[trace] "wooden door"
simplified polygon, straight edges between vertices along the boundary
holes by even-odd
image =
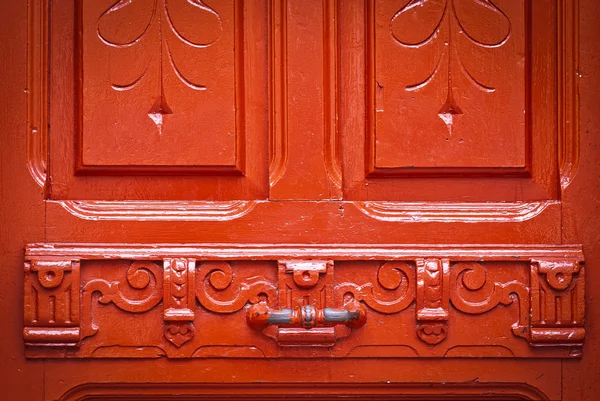
[[[591,0],[313,0],[30,0],[3,4],[2,214],[3,278],[1,304],[3,308],[2,375],[6,399],[46,400],[272,398],[447,399],[473,398],[595,400],[600,373],[597,350],[599,309],[592,301],[597,294],[599,170],[596,64],[598,4]]]

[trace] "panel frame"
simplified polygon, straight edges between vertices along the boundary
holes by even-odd
[[[235,163],[231,165],[206,165],[184,166],[169,165],[161,166],[126,165],[96,165],[84,163],[83,146],[83,128],[84,122],[83,101],[77,102],[77,113],[76,118],[78,125],[75,142],[76,157],[75,174],[82,175],[205,175],[244,176],[246,165],[245,161],[246,151],[245,138],[244,91],[245,87],[244,76],[244,6],[242,0],[234,0],[234,64],[236,88],[235,95],[235,128],[236,132]],[[84,85],[83,60],[84,56],[83,25],[83,0],[76,0],[76,55],[75,60],[76,88],[78,95],[78,99],[83,99]]]
[[[531,1],[527,14],[532,20],[530,31],[531,53],[529,57],[532,80],[543,86],[542,90],[530,91],[526,96],[531,107],[527,112],[531,133],[531,154],[524,168],[444,168],[410,167],[384,168],[376,167],[373,156],[374,138],[375,90],[373,36],[374,23],[373,2],[342,2],[340,6],[341,78],[340,105],[342,148],[344,172],[344,199],[366,201],[396,201],[411,202],[418,201],[441,202],[456,201],[479,202],[508,202],[554,200],[559,199],[558,146],[557,133],[562,139],[566,134],[564,125],[557,127],[557,112],[572,112],[572,106],[563,107],[573,99],[565,97],[564,93],[572,93],[570,87],[558,92],[555,78],[566,85],[572,85],[565,69],[558,66],[559,62],[574,56],[559,46],[558,38],[573,35],[572,22],[565,19],[558,0],[542,5]],[[356,109],[364,109],[365,117],[356,115]],[[544,102],[548,99],[557,99],[549,105]],[[359,42],[358,48],[351,48],[351,44]],[[352,14],[365,16],[353,18]]]
[[[266,108],[259,106],[267,104],[269,73],[267,63],[268,42],[266,33],[269,22],[266,15],[267,5],[266,0],[247,8],[240,0],[235,0],[235,18],[242,16],[243,24],[235,28],[236,41],[244,47],[235,51],[236,64],[243,64],[236,71],[244,75],[241,84],[253,85],[236,91],[236,96],[243,93],[244,99],[235,99],[242,109],[235,112],[239,141],[236,147],[236,166],[90,166],[81,164],[81,105],[77,97],[81,95],[81,54],[78,24],[81,2],[64,0],[51,3],[47,0],[39,0],[42,21],[49,21],[44,39],[31,51],[48,52],[48,58],[40,60],[42,76],[47,75],[47,82],[35,80],[36,92],[47,93],[47,104],[35,104],[36,113],[47,116],[49,128],[45,132],[48,138],[45,144],[48,154],[46,180],[37,180],[47,186],[47,198],[55,200],[100,200],[111,201],[134,200],[163,201],[222,201],[266,199],[268,194],[268,171],[267,152],[268,114]],[[42,152],[38,155],[32,153],[36,160],[44,159]],[[33,166],[43,164],[38,162],[29,164]]]

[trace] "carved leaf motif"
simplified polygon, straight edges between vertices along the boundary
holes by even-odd
[[[157,1],[137,0],[118,0],[99,17],[97,31],[98,36],[105,44],[115,47],[127,47],[132,46],[140,42],[149,32],[157,11]]]
[[[508,40],[511,30],[511,25],[508,16],[490,0],[452,0],[454,14],[456,22],[465,36],[476,45],[487,48],[500,47]]]
[[[393,37],[398,43],[407,47],[412,47],[417,48],[425,45],[434,39],[441,28],[442,23],[446,14],[447,4],[447,0],[410,0],[406,5],[402,7],[395,13],[390,22],[390,30]]]
[[[177,8],[169,8],[169,0],[164,0],[167,17],[167,21],[172,32],[183,42],[191,47],[200,48],[204,48],[209,46],[218,40],[221,35],[223,27],[221,18],[217,12],[200,0],[187,0],[187,4]]]

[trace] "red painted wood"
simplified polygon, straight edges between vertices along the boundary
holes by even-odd
[[[1,143],[2,247],[0,379],[6,400],[31,400],[216,398],[254,399],[354,397],[360,399],[509,399],[594,400],[598,391],[597,268],[597,189],[596,46],[598,5],[591,0],[497,1],[446,0],[342,1],[325,0],[201,1],[33,0],[2,6],[2,73]]]

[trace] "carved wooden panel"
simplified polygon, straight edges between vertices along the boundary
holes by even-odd
[[[559,67],[559,59],[572,61],[575,56],[570,47],[561,46],[557,55],[557,34],[568,43],[574,32],[558,2],[504,2],[453,0],[418,1],[352,1],[340,3],[341,91],[340,109],[344,174],[344,196],[349,199],[422,201],[457,200],[482,201],[524,201],[556,198],[559,179],[557,165],[558,146],[555,119],[558,111],[566,115],[560,119],[569,120],[572,102],[570,96],[574,83],[568,69]],[[570,137],[569,126],[561,125],[559,135],[561,139]],[[565,90],[556,91],[556,76]],[[357,107],[364,109],[364,116],[355,112]]]
[[[131,246],[47,244],[29,246],[26,257],[25,341],[29,357],[231,357],[261,358],[270,357],[579,357],[584,337],[584,270],[581,249],[575,246],[438,246],[422,247],[340,245],[298,246],[243,245],[226,247],[217,245]]]
[[[151,199],[220,200],[265,198],[267,193],[267,86],[267,5],[265,1],[247,3],[236,0],[221,0],[212,2],[155,0],[137,1],[97,1],[89,3],[80,0],[73,2],[56,2],[48,5],[42,17],[50,21],[49,46],[52,50],[46,69],[50,71],[49,88],[51,109],[42,104],[42,113],[49,113],[50,133],[50,197],[54,199]]]

